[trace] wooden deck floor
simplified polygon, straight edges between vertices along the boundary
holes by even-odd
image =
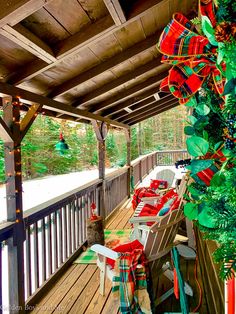
[[[83,265],[73,264],[56,283],[52,289],[44,296],[31,313],[54,313],[87,314],[91,313],[96,314],[113,314],[118,313],[118,303],[111,294],[111,285],[108,280],[106,284],[106,292],[103,298],[99,293],[99,272],[97,266],[93,265]],[[189,282],[194,292],[194,297],[189,300],[190,310],[193,311],[199,303],[199,291],[194,273],[195,261],[181,261],[182,272],[186,281]],[[106,228],[111,229],[121,229],[130,227],[128,221],[132,213],[129,205],[121,209],[116,213],[111,221],[107,224]],[[174,312],[181,312],[180,309],[179,303],[173,296],[170,297],[158,307],[157,313]],[[158,281],[159,288],[162,293],[166,290],[171,287],[171,283],[163,278]],[[203,291],[201,306],[197,312],[204,314],[208,314],[207,306],[205,300],[204,293]],[[198,264],[197,270],[197,274],[200,279],[201,290],[203,289],[201,279],[200,268]]]

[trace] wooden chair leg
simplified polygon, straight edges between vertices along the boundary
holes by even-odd
[[[103,297],[105,294],[105,288],[106,272],[106,257],[104,257],[102,256],[100,260],[101,261],[100,274],[100,293]]]

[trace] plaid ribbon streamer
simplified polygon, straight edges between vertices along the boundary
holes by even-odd
[[[211,75],[213,79],[215,91],[220,94],[222,94],[224,89],[224,79],[220,71],[216,66],[216,47],[212,46],[207,38],[198,34],[195,29],[195,26],[185,17],[180,13],[175,13],[170,23],[166,26],[161,35],[157,46],[160,52],[164,55],[162,59],[162,63],[168,63],[173,65],[169,72],[168,77],[163,80],[160,87],[161,91],[168,91],[178,98],[181,104],[186,103],[199,89],[202,85],[205,79]],[[204,15],[208,16],[214,26],[216,24],[214,11],[213,0],[202,0],[200,3],[200,12]]]
[[[113,277],[113,286],[112,291],[119,294],[120,304],[120,312],[127,314],[151,313],[151,308],[149,296],[147,290],[147,276],[148,272],[147,261],[143,252],[143,250],[137,249],[130,253],[119,253],[119,266],[119,276]]]

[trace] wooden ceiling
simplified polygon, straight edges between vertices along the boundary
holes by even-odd
[[[158,92],[160,82],[168,74],[168,66],[161,63],[161,55],[155,47],[163,27],[170,21],[173,12],[182,12],[187,15],[197,12],[197,0],[65,0],[6,0],[1,2],[0,21],[0,91],[1,95],[10,94],[19,95],[24,104],[39,103],[44,106],[45,113],[52,116],[84,122],[94,119],[107,122],[119,127],[130,126],[152,116],[178,105],[176,99],[169,95]]]

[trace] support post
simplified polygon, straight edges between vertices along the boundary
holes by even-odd
[[[130,198],[133,187],[133,183],[132,185],[133,179],[133,173],[131,165],[131,133],[129,128],[129,130],[125,129],[125,132],[127,144],[127,157],[126,164],[128,168],[127,175],[127,194],[128,198]]]
[[[142,122],[138,123],[138,154],[139,156],[142,155],[142,134],[141,123]]]
[[[21,142],[24,136],[37,115],[37,111],[43,106],[39,105],[33,105],[22,120],[20,120],[20,100],[16,97],[2,97],[3,119],[0,118],[0,136],[4,142],[5,167],[6,179],[6,191],[7,213],[7,221],[11,222],[15,222],[13,233],[13,237],[7,240],[8,250],[9,285],[9,310],[10,314],[25,313],[25,300],[24,277],[24,249],[25,231],[23,219],[22,183],[21,149]]]
[[[3,102],[4,114],[3,119],[12,135],[12,141],[4,141],[5,162],[6,180],[6,191],[7,213],[7,221],[15,222],[15,225],[13,234],[13,238],[9,239],[7,243],[8,247],[9,287],[9,300],[10,308],[9,310],[11,314],[20,312],[20,314],[24,312],[24,255],[23,247],[24,239],[23,211],[22,194],[21,151],[20,142],[20,104],[18,98],[3,98]]]
[[[92,119],[92,123],[98,142],[98,156],[99,156],[98,160],[98,164],[99,178],[103,181],[102,184],[102,188],[100,196],[100,201],[99,208],[100,206],[100,211],[99,215],[103,217],[104,218],[106,218],[106,197],[105,190],[106,186],[105,177],[105,161],[106,151],[105,140],[107,133],[107,126],[103,121],[100,125],[97,121],[93,120]]]

